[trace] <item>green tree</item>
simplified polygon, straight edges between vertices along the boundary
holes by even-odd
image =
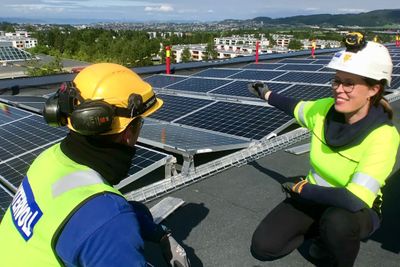
[[[299,50],[303,48],[303,44],[298,40],[297,39],[294,39],[290,40],[290,41],[288,45],[288,49],[295,50]]]
[[[218,53],[216,49],[215,48],[213,40],[212,42],[208,42],[206,48],[206,52],[208,59],[216,59],[218,57]]]
[[[187,47],[183,49],[182,54],[182,62],[189,62],[191,59],[191,54],[189,48],[187,48]]]
[[[53,60],[48,63],[41,65],[40,65],[39,61],[35,60],[33,61],[29,61],[26,66],[26,74],[30,76],[39,76],[50,75],[60,73],[64,72],[63,71],[63,66],[60,57],[57,56],[53,58]]]

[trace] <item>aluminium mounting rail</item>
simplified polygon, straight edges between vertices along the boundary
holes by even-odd
[[[246,148],[197,167],[195,170],[185,175],[181,173],[125,194],[126,198],[130,200],[142,201],[146,202],[162,196],[168,193],[218,173],[232,167],[239,167],[253,161],[294,144],[310,136],[308,130],[304,128],[299,128],[292,131],[270,139],[264,138],[258,141],[252,143]]]

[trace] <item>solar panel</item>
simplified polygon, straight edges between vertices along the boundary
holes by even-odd
[[[188,91],[194,93],[198,92],[203,93],[204,93],[219,87],[231,82],[230,80],[215,79],[197,78],[190,78],[175,84],[165,87],[168,89],[170,89],[182,91]]]
[[[243,67],[243,69],[267,69],[272,70],[277,68],[283,65],[284,64],[272,63],[261,63],[255,64],[257,63],[251,63],[253,64],[249,64]]]
[[[11,203],[13,198],[11,193],[5,188],[0,184],[0,221],[1,221],[8,207]]]
[[[15,155],[19,155],[23,153],[40,147],[49,143],[54,142],[65,136],[66,132],[66,128],[51,128],[47,126],[42,118],[36,115],[32,115],[8,124],[3,124],[0,128],[0,160],[5,160]]]
[[[250,141],[244,139],[203,130],[201,129],[189,128],[182,125],[178,125],[166,123],[148,123],[146,122],[142,129],[139,141],[150,144],[159,148],[185,152],[204,153],[208,152],[247,147]]]
[[[31,60],[32,58],[31,54],[29,53],[14,47],[10,46],[2,47],[0,45],[0,61],[16,61]]]
[[[167,86],[181,81],[187,79],[187,77],[176,76],[170,75],[156,75],[143,79],[152,85],[154,87],[159,88],[163,88]]]
[[[240,69],[224,69],[210,68],[212,69],[207,69],[203,71],[197,73],[192,76],[201,77],[210,77],[221,78],[225,78],[232,75],[237,73],[241,71]]]
[[[37,96],[6,96],[2,95],[0,98],[0,102],[8,103],[14,106],[20,107],[24,109],[25,109],[41,114],[42,111],[45,103],[47,99],[43,97]]]
[[[155,119],[171,122],[187,114],[207,105],[213,102],[212,100],[199,99],[187,97],[177,96],[162,94],[157,95],[162,99],[164,103],[162,107],[156,112],[150,115],[150,118]]]
[[[325,65],[329,64],[329,63],[331,60],[332,56],[331,55],[330,59],[320,59],[316,60],[313,62],[310,63],[312,64],[318,64]]]
[[[392,74],[400,74],[400,67],[393,67],[393,71]]]
[[[324,86],[304,85],[300,85],[298,84],[280,92],[279,94],[286,96],[295,98],[301,100],[314,100],[327,97],[331,97],[332,95],[332,91],[330,86]]]
[[[233,81],[235,82],[226,85],[215,90],[209,92],[209,94],[213,94],[229,96],[234,96],[247,97],[256,98],[254,95],[249,92],[247,87],[250,82],[248,81]],[[269,88],[273,91],[278,92],[290,86],[290,84],[278,83],[268,82],[268,84]]]
[[[308,64],[313,62],[315,60],[313,59],[298,59],[287,58],[280,60],[279,63],[289,63],[304,64]]]
[[[317,71],[320,72],[329,72],[333,73],[336,71],[330,68],[324,67],[319,70]]]
[[[137,173],[146,167],[151,165],[164,159],[169,155],[149,149],[138,145],[136,147],[136,152],[135,156],[132,161],[128,174],[131,175]]]
[[[230,78],[235,79],[239,79],[256,80],[260,80],[267,81],[279,76],[285,73],[286,72],[280,71],[272,71],[264,70],[266,71],[258,70],[260,71],[254,70],[244,70],[244,71],[237,74],[231,76]]]
[[[289,70],[306,71],[316,71],[324,67],[322,66],[324,65],[316,64],[286,64],[276,69],[279,70]]]
[[[303,72],[289,72],[273,80],[276,81],[297,82],[308,83],[325,84],[329,82],[332,78],[332,74],[330,73],[323,73],[319,72],[315,73]]]
[[[178,123],[214,131],[243,137],[253,139],[259,139],[272,133],[289,122],[292,118],[277,109],[270,107],[241,104],[226,102],[218,102],[176,121]]]

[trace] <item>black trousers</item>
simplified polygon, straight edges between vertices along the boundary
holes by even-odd
[[[337,266],[344,267],[353,265],[359,251],[361,240],[366,238],[379,227],[379,220],[377,214],[372,210],[367,208],[354,213],[340,208],[326,206],[317,204],[306,200],[287,198],[272,210],[259,224],[252,237],[251,250],[252,255],[259,260],[264,261],[270,261],[278,259],[290,253],[301,245],[305,239],[319,237],[324,244],[335,257],[337,262]]]

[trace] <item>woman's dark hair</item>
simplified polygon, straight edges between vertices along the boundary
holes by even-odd
[[[371,86],[379,85],[380,89],[376,95],[371,98],[371,101],[372,105],[376,106],[381,105],[384,109],[385,113],[387,113],[390,120],[391,119],[393,118],[393,110],[391,106],[388,101],[384,98],[384,90],[388,82],[384,79],[380,80],[377,80],[369,78],[364,77],[364,80],[368,86],[373,87]]]

